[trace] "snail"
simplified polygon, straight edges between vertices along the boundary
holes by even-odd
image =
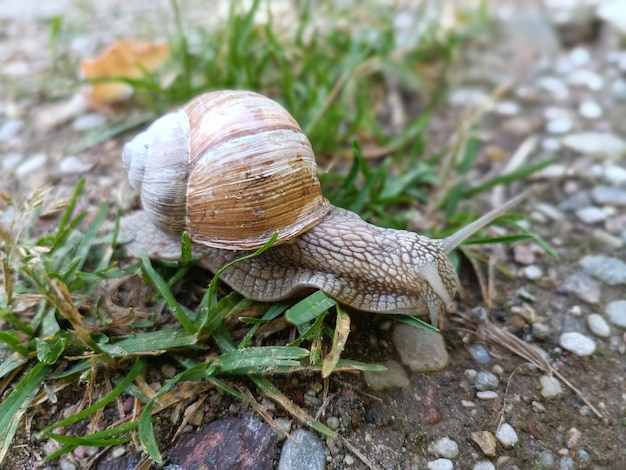
[[[164,115],[124,146],[122,158],[131,185],[140,195],[144,210],[122,218],[122,233],[135,235],[128,251],[137,253],[142,249],[160,258],[175,258],[180,252],[180,235],[187,230],[197,251],[202,254],[201,265],[214,272],[241,255],[262,246],[277,232],[278,237],[272,246],[257,257],[244,260],[227,269],[219,278],[246,297],[261,301],[275,301],[319,289],[339,302],[359,310],[379,313],[430,314],[431,323],[438,326],[440,313],[457,309],[453,299],[460,287],[457,274],[448,257],[450,252],[474,233],[520,202],[526,195],[519,195],[447,238],[431,239],[412,232],[378,227],[364,221],[355,213],[331,205],[322,195],[314,153],[308,140],[293,117],[278,103],[262,95],[247,91],[224,90],[199,95],[180,110]]]

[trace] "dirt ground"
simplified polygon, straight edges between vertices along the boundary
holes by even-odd
[[[602,117],[588,125],[576,113],[580,90],[573,90],[573,97],[555,105],[553,90],[537,85],[543,75],[559,76],[565,82],[571,71],[559,66],[575,47],[587,49],[593,69],[608,80],[626,76],[626,40],[593,14],[555,26],[553,12],[535,2],[505,2],[510,8],[497,9],[496,24],[490,34],[473,42],[457,65],[453,97],[461,101],[442,108],[432,127],[438,136],[452,133],[464,106],[472,104],[466,91],[478,89],[489,95],[498,84],[510,83],[503,100],[520,104],[514,115],[485,113],[479,130],[484,137],[484,169],[499,164],[498,155],[514,153],[525,140],[533,136],[540,140],[528,159],[554,154],[560,175],[534,177],[548,188],[523,207],[531,215],[543,204],[560,209],[563,219],[533,218],[533,227],[560,255],[556,261],[526,244],[544,274],[536,282],[521,274],[525,266],[510,247],[505,249],[505,265],[513,276],[495,275],[497,299],[488,312],[489,322],[548,352],[548,362],[588,399],[600,417],[570,387],[551,400],[542,396],[539,378],[543,372],[506,348],[486,343],[492,362],[480,365],[468,350],[468,344],[482,342],[452,318],[445,339],[451,362],[442,372],[408,374],[409,386],[378,392],[369,389],[359,374],[341,374],[331,377],[322,418],[339,416],[338,432],[376,468],[421,469],[428,465],[439,457],[428,447],[445,436],[458,443],[458,456],[450,459],[454,468],[541,469],[626,469],[626,329],[612,324],[608,337],[592,336],[585,318],[592,312],[603,314],[606,303],[626,297],[624,284],[600,284],[600,298],[596,303],[583,302],[575,292],[559,289],[567,278],[582,271],[579,262],[584,255],[604,255],[626,261],[625,243],[613,245],[593,235],[596,226],[577,217],[575,210],[568,210],[561,204],[575,199],[575,192],[588,193],[603,181],[597,171],[605,163],[562,147],[551,147],[563,134],[553,134],[547,127],[546,109],[556,107],[574,109],[574,131],[592,129],[626,136],[625,101],[609,106],[613,99],[605,89],[596,92],[597,101],[605,107]],[[55,197],[68,196],[80,174],[63,172],[58,165],[66,156],[78,132],[68,124],[44,132],[34,124],[37,115],[65,92],[69,84],[61,80],[52,94],[31,95],[28,90],[39,90],[50,77],[48,46],[47,18],[61,14],[79,29],[74,55],[89,54],[131,26],[137,17],[140,31],[152,22],[168,20],[167,5],[133,6],[111,1],[92,8],[80,2],[45,2],[49,11],[40,10],[39,2],[1,0],[0,5],[0,63],[4,63],[5,84],[21,84],[3,89],[0,108],[4,120],[17,117],[26,123],[18,142],[1,142],[0,159],[4,165],[17,154],[27,161],[43,151],[51,163],[17,175],[3,166],[2,190],[20,195],[35,187],[50,186]],[[85,168],[90,201],[110,200],[121,206],[128,188],[119,189],[125,180],[119,157],[123,139],[117,138],[77,155]],[[369,362],[399,361],[388,319],[352,311],[352,331],[343,357]],[[84,468],[80,456],[60,462],[42,463],[47,443],[35,440],[30,432],[45,426],[48,417],[36,412],[28,415],[28,425],[19,432],[5,469],[55,468]],[[315,416],[324,400],[323,382],[317,377],[298,375],[275,379],[280,389]],[[496,432],[501,422],[510,423],[520,440],[511,449],[498,444],[494,455],[485,455],[471,434],[480,431]],[[203,406],[205,422],[250,412],[244,405],[211,390]],[[339,440],[325,440],[329,469],[368,468]],[[559,345],[561,333],[577,331],[593,338],[598,348],[592,355],[581,357]],[[494,400],[477,400],[472,371],[492,371],[499,379]],[[473,307],[480,303],[478,281],[467,266],[461,276],[469,299],[460,306],[460,314],[474,319]],[[139,458],[130,445],[125,455],[109,465],[95,463],[89,468],[132,468]],[[65,410],[82,391],[70,387],[59,393],[55,410]],[[165,418],[159,417],[165,455],[176,427]],[[537,323],[547,326],[547,334],[541,339],[532,328]],[[105,18],[119,18],[107,30],[97,27]],[[622,54],[623,66],[606,59],[611,53]],[[523,288],[534,298],[526,302],[517,294]],[[624,154],[610,165],[625,168]],[[624,213],[624,205],[615,205],[614,219]],[[276,406],[273,412],[276,417],[288,416]],[[488,461],[495,467],[475,466]],[[74,20],[87,11],[87,19]],[[304,393],[313,388],[318,395]]]

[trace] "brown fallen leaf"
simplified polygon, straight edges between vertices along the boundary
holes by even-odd
[[[81,62],[81,71],[82,77],[87,79],[110,78],[118,78],[140,79],[147,73],[157,70],[170,56],[169,46],[165,44],[158,44],[149,42],[120,40],[114,43],[99,56],[91,59],[86,59]],[[89,101],[96,107],[129,98],[133,92],[132,86],[120,81],[107,81],[90,84],[87,94]]]

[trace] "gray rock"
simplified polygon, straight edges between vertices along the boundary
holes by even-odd
[[[606,305],[605,311],[611,322],[616,325],[621,327],[626,328],[626,300],[617,300],[613,301]]]
[[[291,433],[291,439],[286,439],[282,449],[278,466],[278,470],[290,470],[294,469],[309,470],[320,470],[324,469],[326,460],[325,450],[323,445],[316,435],[309,431],[302,429],[297,429]]]
[[[591,90],[596,91],[601,90],[604,86],[604,80],[599,74],[592,70],[588,69],[577,69],[571,73],[568,77],[568,84],[576,86],[585,87]]]
[[[602,116],[603,110],[597,102],[593,100],[584,100],[579,106],[578,111],[580,115],[584,118],[589,119],[596,119]]]
[[[406,372],[398,362],[390,360],[382,364],[388,369],[385,371],[376,372],[366,371],[363,374],[364,379],[368,386],[374,390],[378,391],[395,388],[403,388],[409,386],[409,380]]]
[[[562,394],[562,388],[560,383],[556,377],[547,375],[543,375],[539,378],[541,386],[541,395],[545,398],[553,398],[558,396]]]
[[[541,466],[542,469],[551,470],[555,468],[556,463],[554,457],[554,456],[551,451],[546,450],[542,452],[541,451],[540,458]]]
[[[608,186],[597,186],[591,190],[591,196],[594,201],[598,204],[603,205],[611,205],[626,206],[626,189]]]
[[[453,462],[447,459],[442,458],[427,463],[427,468],[430,470],[452,470],[453,468]]]
[[[44,166],[48,159],[47,155],[41,153],[30,156],[31,157],[21,163],[15,170],[15,174],[18,176],[28,176],[29,174],[37,171]]]
[[[587,303],[594,304],[599,302],[601,294],[601,290],[599,284],[593,279],[587,275],[581,272],[577,272],[567,277],[559,287],[558,285],[557,292],[563,294],[573,294],[579,299]]]
[[[491,361],[491,357],[488,351],[484,345],[478,343],[476,344],[472,344],[467,347],[468,352],[477,363],[482,364],[487,364]]]
[[[595,340],[578,332],[568,332],[561,335],[559,339],[559,343],[562,347],[578,356],[588,356],[594,353],[596,348]]]
[[[107,118],[104,114],[98,113],[86,113],[77,117],[72,123],[72,129],[76,131],[84,131],[98,127],[103,125],[107,122]]]
[[[482,461],[476,462],[472,468],[472,470],[494,470],[496,469],[495,465],[492,462],[484,460],[486,461]]]
[[[404,323],[399,323],[395,328],[393,334],[393,341],[403,364],[413,371],[418,372],[436,371],[445,368],[448,363],[449,358],[442,335],[437,332],[415,327]]]
[[[12,139],[19,134],[24,125],[24,121],[16,119],[7,119],[0,127],[0,142],[6,142]]]
[[[576,215],[578,219],[587,224],[593,224],[604,221],[607,217],[606,212],[601,208],[594,206],[588,206],[576,210]]]
[[[626,263],[617,258],[600,255],[596,256],[586,256],[580,260],[580,263],[583,268],[585,273],[599,279],[605,283],[612,286],[626,284]]]
[[[571,134],[563,138],[562,142],[564,146],[579,153],[589,155],[594,157],[616,161],[622,158],[626,153],[626,142],[615,135],[606,133],[589,132]]]
[[[587,324],[591,332],[595,335],[599,337],[605,338],[610,336],[611,330],[609,325],[606,321],[601,315],[595,313],[591,313],[587,318]]]
[[[448,459],[456,459],[459,455],[459,449],[457,443],[448,437],[447,436],[437,440],[433,442],[428,446],[428,450],[434,455]]]
[[[491,390],[495,390],[499,385],[499,380],[497,376],[490,372],[481,371],[477,375],[475,379],[474,385],[476,389],[482,391]]]
[[[514,447],[518,443],[519,439],[517,434],[514,429],[511,425],[507,423],[503,423],[498,429],[496,433],[496,439],[500,442],[502,446],[508,449]]]

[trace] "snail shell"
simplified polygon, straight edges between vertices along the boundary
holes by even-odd
[[[123,152],[123,164],[132,187],[141,195],[142,204],[155,226],[166,233],[177,236],[186,230],[195,242],[206,246],[234,250],[246,250],[260,247],[278,230],[277,244],[290,240],[314,226],[329,212],[330,204],[322,195],[314,154],[309,141],[294,118],[279,104],[257,93],[225,90],[200,95],[178,111],[164,115],[126,145]]]

